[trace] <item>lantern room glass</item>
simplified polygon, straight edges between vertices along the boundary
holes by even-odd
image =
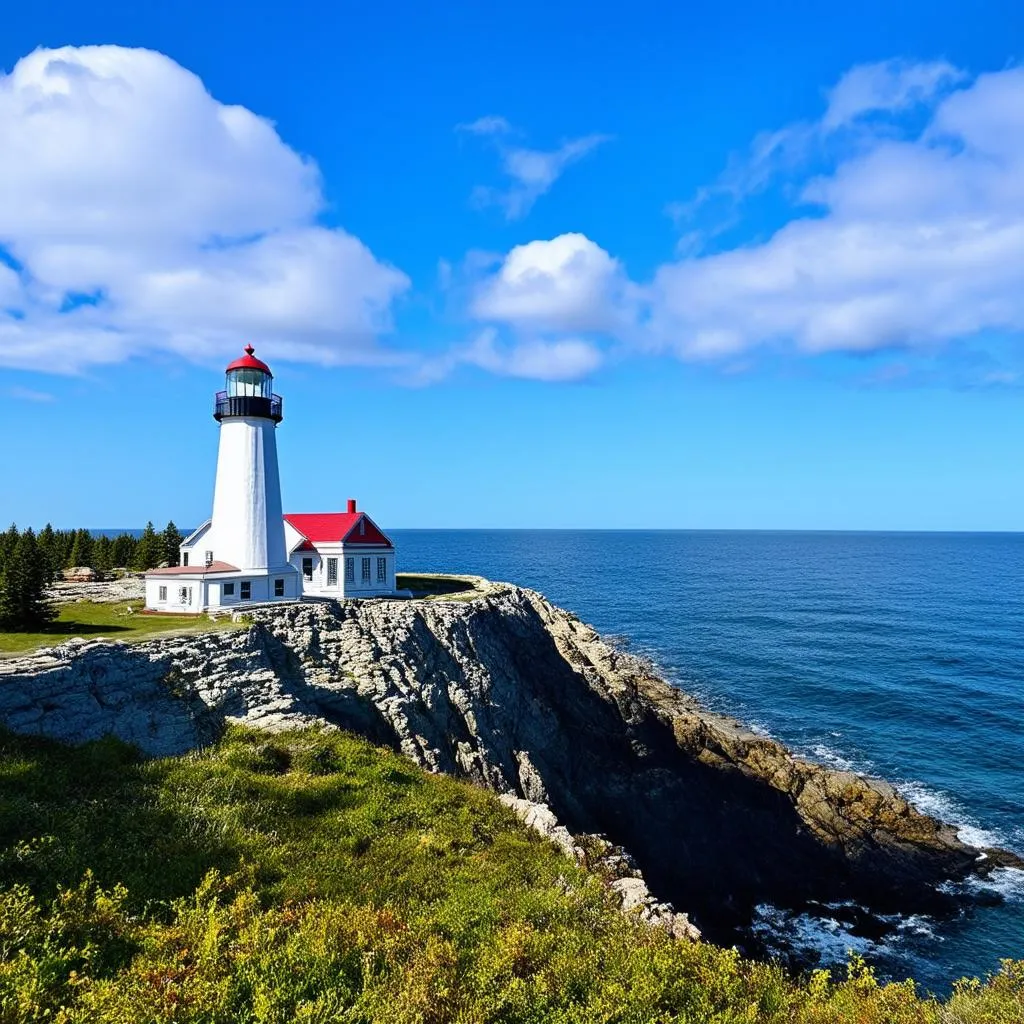
[[[228,397],[256,397],[272,399],[272,376],[264,371],[254,368],[239,368],[227,371],[226,384]]]

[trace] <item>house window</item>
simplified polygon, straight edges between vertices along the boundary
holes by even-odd
[[[240,584],[240,596],[242,600],[247,600],[251,599],[251,581],[242,581]]]
[[[180,587],[178,593],[178,603],[185,606],[191,605],[191,592],[190,588],[184,587]]]
[[[181,563],[183,567],[187,567],[189,564],[189,552],[186,551],[182,553],[181,559]]]
[[[368,556],[361,559],[361,582],[369,585],[371,578],[371,560]]]
[[[235,586],[234,582],[227,582],[223,584],[223,592],[222,590],[224,596],[234,596],[235,592]]]
[[[378,583],[386,582],[387,576],[387,561],[385,557],[377,557],[377,572],[376,577]]]
[[[274,581],[274,597],[285,597],[285,580],[282,578],[276,578]]]
[[[360,536],[365,536],[365,519],[360,519],[359,524],[359,532]]]
[[[350,557],[345,557],[345,579],[346,583],[354,583],[354,558]]]
[[[337,586],[338,580],[338,558],[327,558],[327,586],[332,587]]]
[[[167,586],[160,586],[158,589],[158,601],[164,604],[167,600]]]
[[[306,580],[311,581],[313,576],[313,561],[312,557],[304,557],[302,560],[302,572],[303,576]]]
[[[205,566],[209,567],[213,561],[213,551],[206,551],[204,555]]]

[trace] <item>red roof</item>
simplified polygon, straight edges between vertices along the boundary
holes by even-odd
[[[311,543],[337,543],[342,542],[351,544],[393,547],[392,543],[364,512],[346,513],[294,514],[285,514],[283,518]],[[364,523],[363,533],[358,532],[360,522]]]
[[[239,568],[223,561],[214,561],[207,565],[174,566],[147,570],[146,576],[157,575],[200,575],[233,572],[239,572]]]
[[[248,368],[261,370],[272,377],[272,373],[267,365],[260,360],[254,357],[254,347],[249,343],[245,348],[246,355],[237,359],[228,365],[227,372],[237,369],[243,369]]]

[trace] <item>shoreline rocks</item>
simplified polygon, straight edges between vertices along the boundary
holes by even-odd
[[[851,899],[882,912],[940,912],[955,900],[936,886],[1021,861],[1005,851],[979,851],[961,842],[952,827],[920,813],[887,784],[799,759],[779,743],[711,711],[656,676],[649,664],[606,643],[593,629],[533,591],[499,583],[471,598],[291,604],[255,608],[250,630],[160,638],[133,644],[81,641],[0,663],[0,721],[12,729],[77,742],[112,733],[157,756],[181,752],[213,741],[229,720],[269,730],[326,721],[401,751],[425,768],[465,777],[492,790],[563,847],[584,850],[595,833],[628,853],[637,873],[608,878],[624,903],[653,919],[684,907],[709,939],[735,942],[759,902],[789,907]]]

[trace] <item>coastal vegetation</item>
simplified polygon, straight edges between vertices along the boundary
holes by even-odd
[[[130,748],[111,739],[74,748],[0,733],[0,1024],[34,1021],[85,1022],[476,1022],[805,1022],[809,1024],[1008,1024],[1024,1019],[1024,963],[1006,962],[990,980],[960,982],[945,1003],[920,993],[912,983],[882,984],[856,959],[841,979],[820,971],[801,979],[710,944],[681,942],[620,912],[606,886],[525,827],[492,795],[461,781],[425,773],[403,758],[343,732],[309,729],[274,735],[234,728],[214,748],[172,759],[144,761]]]
[[[150,521],[139,538],[125,532],[114,538],[104,535],[96,537],[88,530],[54,530],[49,523],[37,534],[30,528],[20,532],[16,523],[0,535],[0,630],[22,633],[74,632],[73,621],[63,617],[47,594],[48,589],[65,569],[80,567],[91,569],[101,578],[117,571],[144,571],[162,564],[176,565],[182,536],[172,521],[158,534]],[[0,635],[0,650],[24,649],[35,644],[6,644]],[[80,624],[87,627],[95,624],[86,617]],[[48,627],[63,618],[63,626]]]

